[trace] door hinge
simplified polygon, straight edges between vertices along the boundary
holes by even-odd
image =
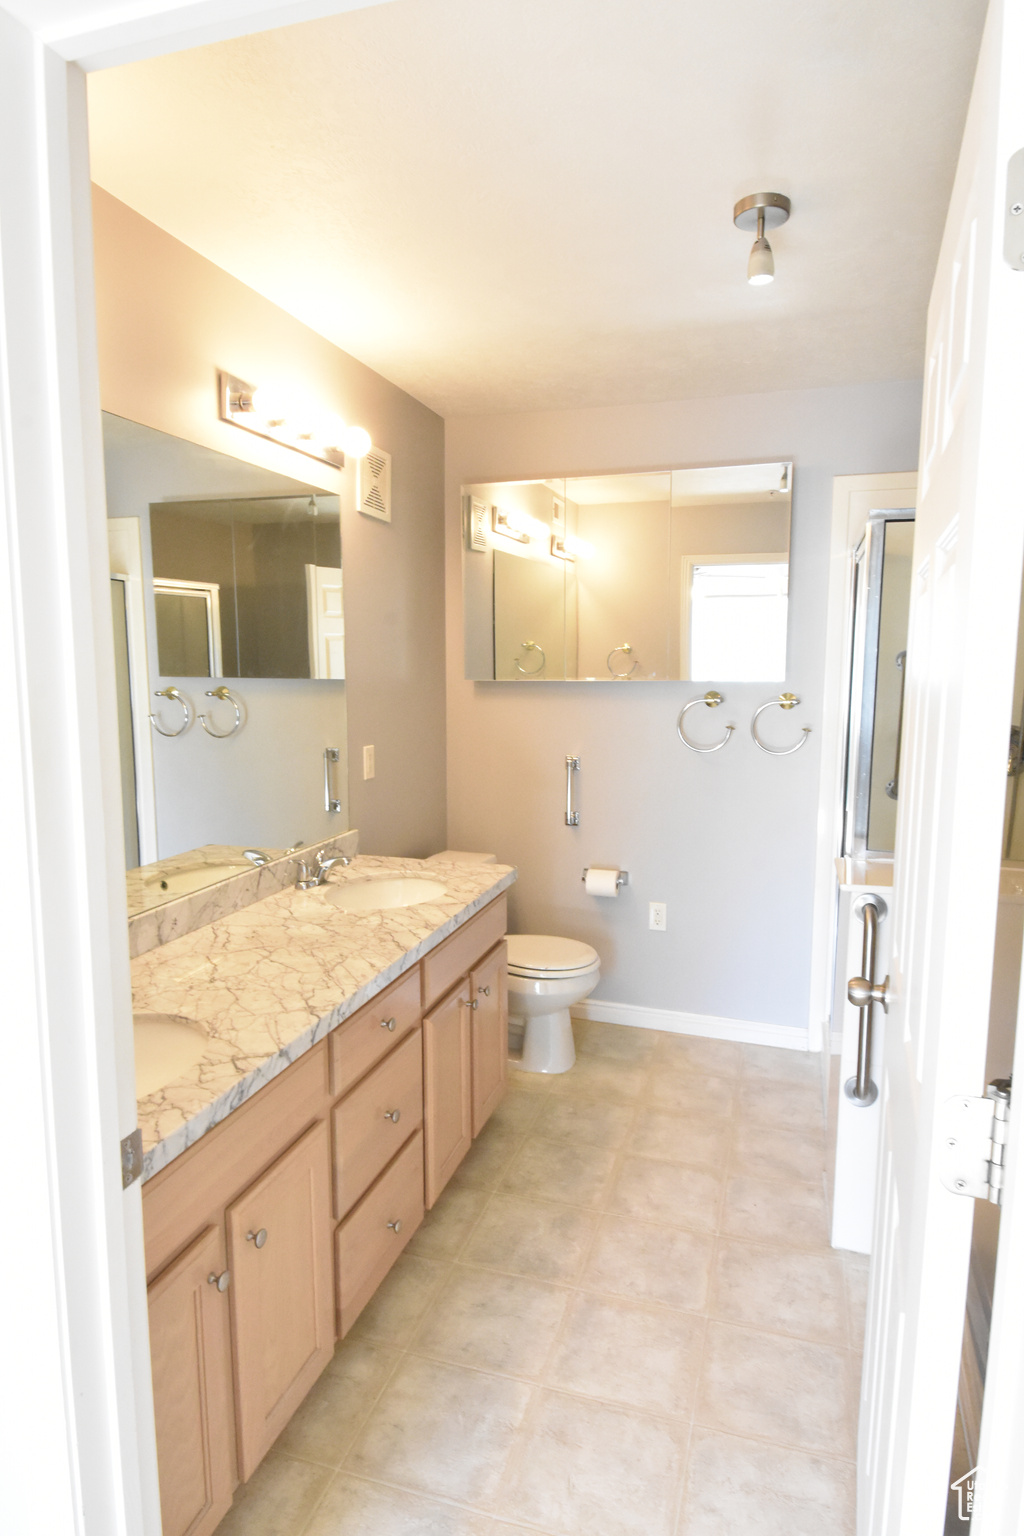
[[[985,1097],[957,1096],[946,1101],[940,1112],[941,1139],[939,1173],[944,1187],[955,1193],[1001,1205],[1004,1171],[1004,1159],[1008,1130],[1012,1079],[996,1079],[987,1086]]]
[[[126,1189],[141,1177],[143,1163],[142,1130],[138,1127],[120,1141],[122,1184],[122,1188]]]

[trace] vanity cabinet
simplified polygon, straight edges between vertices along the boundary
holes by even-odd
[[[239,1469],[242,1480],[248,1479],[332,1356],[335,1342],[328,1126],[319,1121],[225,1212],[233,1297],[232,1314]]]
[[[232,1377],[225,1253],[223,1231],[210,1226],[149,1288],[149,1325],[163,1536],[208,1536],[229,1509],[236,1480],[232,1408]]]
[[[504,1092],[507,1054],[506,903],[500,896],[145,1184],[143,1198],[155,1402],[164,1536],[209,1536],[229,1506],[236,1482],[249,1478],[413,1235]]]

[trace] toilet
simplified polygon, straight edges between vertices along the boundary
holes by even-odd
[[[509,1006],[510,1024],[524,1027],[522,1060],[517,1064],[525,1071],[556,1074],[568,1071],[576,1062],[570,1008],[593,992],[600,975],[600,960],[596,951],[584,942],[560,937],[516,934],[507,937]]]
[[[510,1032],[523,1032],[522,1060],[516,1064],[524,1071],[556,1074],[568,1071],[576,1062],[570,1008],[593,992],[600,975],[600,959],[596,951],[584,942],[559,937],[538,935],[508,935],[507,940]],[[426,863],[484,864],[497,862],[493,853],[446,850],[427,859]]]

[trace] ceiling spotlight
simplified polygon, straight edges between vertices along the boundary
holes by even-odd
[[[789,219],[791,207],[790,199],[784,194],[770,192],[753,194],[740,200],[734,207],[734,224],[741,229],[756,232],[748,263],[748,283],[758,286],[770,283],[774,278],[774,262],[771,248],[764,231],[778,227]]]

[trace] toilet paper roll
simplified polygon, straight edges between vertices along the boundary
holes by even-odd
[[[588,894],[600,897],[618,897],[618,879],[620,872],[618,868],[611,868],[591,866],[586,872],[585,881],[585,888]]]

